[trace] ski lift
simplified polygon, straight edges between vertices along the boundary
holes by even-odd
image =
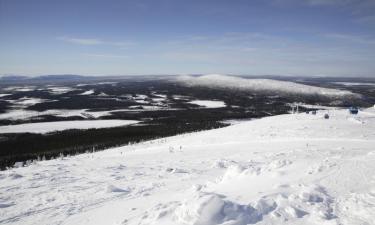
[[[350,114],[358,114],[358,110],[359,111],[357,107],[350,107],[349,110]]]
[[[325,119],[329,119],[329,114],[327,112],[324,116]]]

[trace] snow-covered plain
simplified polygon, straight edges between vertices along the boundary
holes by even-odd
[[[349,115],[347,110],[330,109],[330,120],[322,117],[328,111],[318,111],[317,115],[305,114],[292,114],[269,117],[241,123],[220,129],[180,135],[112,149],[100,152],[47,161],[38,162],[27,167],[15,168],[0,172],[0,224],[62,224],[66,225],[87,224],[128,224],[199,225],[220,224],[224,225],[267,224],[316,224],[369,225],[375,222],[375,108],[362,111],[356,116]]]
[[[226,107],[226,104],[222,101],[206,100],[195,100],[188,102],[189,103],[201,106],[207,108],[219,108]]]
[[[32,133],[46,133],[55,131],[59,131],[71,129],[81,129],[102,128],[113,127],[124,126],[137,123],[140,121],[132,120],[75,120],[73,121],[65,121],[49,122],[29,123],[14,125],[0,126],[0,133],[23,133],[27,132]]]
[[[197,86],[213,88],[228,89],[242,90],[259,91],[265,91],[277,93],[289,93],[294,94],[315,95],[319,95],[327,97],[344,97],[342,96],[360,97],[360,95],[344,90],[333,89],[307,85],[286,81],[282,81],[270,79],[248,79],[239,77],[215,74],[208,74],[210,75],[197,76],[180,76],[176,78],[173,78],[173,80],[184,85],[189,86]]]
[[[19,108],[19,109],[34,105],[40,103],[47,102],[58,101],[56,100],[46,99],[36,98],[32,98],[24,97],[16,100],[5,100],[8,102],[13,103],[12,108]]]
[[[32,110],[18,109],[14,109],[16,110],[10,110],[4,113],[0,114],[0,119],[12,120],[27,119],[34,117],[46,115],[52,115],[60,117],[80,116],[86,118],[96,118],[107,115],[110,115],[110,111],[89,111],[88,109],[68,110],[60,109],[62,110],[48,110],[40,112]]]
[[[333,83],[342,85],[347,86],[375,86],[375,83],[369,83],[353,82],[333,82]]]

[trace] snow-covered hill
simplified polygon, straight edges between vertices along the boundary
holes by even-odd
[[[230,89],[240,90],[255,91],[264,91],[278,93],[284,93],[310,95],[316,95],[335,98],[342,97],[353,97],[357,98],[361,96],[349,91],[335,89],[325,88],[314,86],[301,84],[293,82],[276,80],[268,79],[247,79],[239,77],[215,74],[208,74],[210,75],[196,76],[181,76],[174,78],[177,82],[187,86],[197,86],[213,88]]]
[[[322,116],[328,111],[319,111],[317,115],[303,114],[293,114],[270,117],[241,123],[225,128],[176,136],[90,154],[84,154],[73,157],[39,162],[28,167],[16,168],[0,172],[0,224],[103,224],[107,225],[116,224],[174,224],[206,225],[213,224],[237,225],[254,224],[374,224],[375,218],[375,109],[370,109],[360,112],[358,116],[349,115],[346,110],[329,109],[330,119],[326,120]]]

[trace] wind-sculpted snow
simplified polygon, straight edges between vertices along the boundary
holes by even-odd
[[[24,224],[47,225],[52,224],[75,225],[115,225],[267,225],[271,224],[290,225],[304,224],[309,225],[325,225],[340,224],[344,225],[371,224],[375,221],[375,108],[360,111],[358,115],[350,115],[347,110],[334,109],[318,111],[317,115],[305,114],[293,114],[276,116],[243,122],[224,128],[175,136],[107,150],[101,152],[91,153],[45,161],[38,161],[26,167],[19,167],[0,172],[0,224]],[[325,112],[330,114],[330,119],[324,119]]]
[[[299,94],[308,95],[316,95],[330,97],[344,97],[342,96],[361,97],[357,94],[353,93],[349,91],[334,89],[325,88],[307,85],[286,81],[282,81],[270,79],[248,79],[239,77],[223,75],[211,74],[213,75],[193,76],[180,76],[176,78],[176,81],[181,84],[188,86],[197,86],[213,88],[224,89],[228,89],[248,91],[268,92],[281,93]]]

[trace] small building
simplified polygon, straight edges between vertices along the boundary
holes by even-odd
[[[325,119],[329,119],[329,114],[327,112],[324,116]]]

